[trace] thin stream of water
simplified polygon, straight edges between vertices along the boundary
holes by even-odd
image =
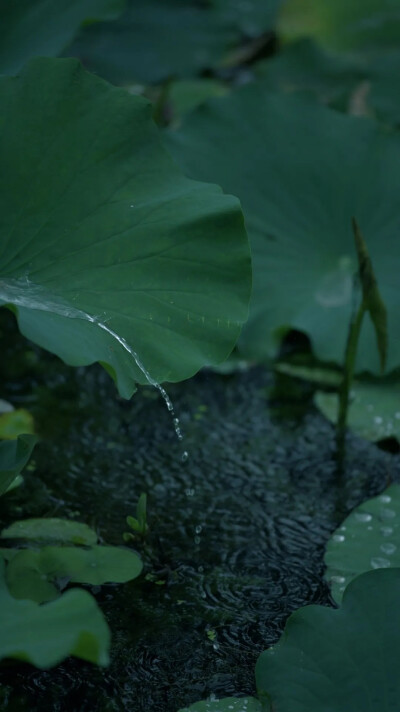
[[[144,376],[148,384],[158,390],[166,405],[168,410],[171,414],[174,430],[179,441],[183,441],[183,435],[181,430],[179,418],[176,417],[173,404],[168,394],[161,384],[154,379],[146,368],[135,350],[128,344],[126,340],[97,317],[91,315],[84,311],[65,304],[60,300],[56,299],[43,288],[31,282],[27,276],[25,278],[5,280],[0,280],[0,302],[6,303],[10,302],[17,306],[54,313],[60,316],[84,320],[96,325],[110,335],[132,357],[136,365]],[[185,450],[182,455],[182,461],[188,460],[188,454]]]

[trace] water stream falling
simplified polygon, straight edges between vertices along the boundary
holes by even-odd
[[[183,438],[179,420],[176,416],[173,404],[168,394],[162,385],[154,379],[146,368],[135,350],[128,344],[126,340],[122,337],[97,316],[93,316],[84,311],[66,304],[60,299],[52,295],[44,288],[31,282],[27,276],[19,279],[0,280],[0,303],[11,303],[16,306],[53,313],[68,318],[84,320],[94,324],[112,337],[133,359],[137,367],[141,372],[149,385],[157,389],[164,401],[171,415],[174,428],[178,440],[182,442]],[[188,454],[185,450],[182,454],[182,461],[185,462],[188,458]]]

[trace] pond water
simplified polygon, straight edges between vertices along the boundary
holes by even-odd
[[[308,603],[330,604],[330,594],[323,580],[323,552],[331,532],[354,506],[399,478],[399,458],[350,436],[345,473],[337,476],[333,429],[312,406],[305,388],[299,401],[271,401],[274,375],[261,367],[226,376],[208,371],[189,381],[168,387],[185,439],[178,442],[170,415],[156,389],[142,388],[129,403],[118,397],[114,384],[101,368],[71,369],[18,337],[10,316],[1,315],[1,342],[7,344],[0,363],[1,397],[31,410],[43,437],[25,476],[25,485],[0,502],[0,525],[29,516],[71,517],[94,526],[105,542],[122,546],[126,515],[133,515],[140,492],[148,493],[148,515],[151,531],[145,569],[156,581],[144,577],[123,586],[105,586],[95,594],[110,624],[113,638],[111,666],[105,670],[71,659],[51,671],[39,671],[30,666],[4,662],[0,667],[0,709],[9,712],[172,712],[213,692],[217,696],[254,694],[254,664],[260,651],[277,641],[290,612]],[[184,450],[190,455],[182,462]]]

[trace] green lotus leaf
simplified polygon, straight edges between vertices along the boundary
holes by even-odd
[[[178,712],[261,712],[261,705],[255,698],[251,697],[241,698],[229,697],[218,700],[212,699],[198,702],[182,709]]]
[[[52,541],[60,543],[68,543],[78,545],[85,545],[89,546],[97,543],[98,539],[96,532],[84,523],[58,518],[33,518],[14,522],[8,527],[1,531],[0,538],[19,539],[38,541]]]
[[[20,435],[14,440],[0,442],[0,496],[6,492],[18,476],[27,463],[37,440],[35,435]]]
[[[362,50],[369,53],[383,48],[398,47],[400,32],[400,6],[396,0],[326,0],[320,3],[313,0],[286,0],[283,4],[278,26],[280,33],[287,38],[293,39],[297,37],[311,35],[321,41],[325,45],[334,49],[355,51]]]
[[[400,567],[400,485],[394,484],[385,490],[382,494],[363,503],[352,512],[334,533],[328,542],[325,555],[325,563],[327,567],[325,577],[330,585],[333,597],[339,604],[346,587],[357,575],[373,569],[395,567]]]
[[[320,102],[344,111],[348,110],[352,94],[369,75],[367,69],[361,61],[325,50],[310,38],[306,38],[284,45],[281,51],[269,59],[258,63],[255,68],[256,75],[263,84],[272,90],[290,92],[306,91],[312,93]]]
[[[221,20],[213,9],[190,0],[147,0],[143,2],[129,0],[127,9],[120,19],[113,22],[95,24],[84,29],[72,46],[66,49],[66,55],[79,57],[88,68],[115,83],[120,84],[129,83],[133,81],[148,82],[160,81],[172,76],[189,76],[199,73],[202,69],[219,64],[227,50],[240,38],[236,28]]]
[[[9,593],[4,581],[3,572],[4,564],[0,560],[0,604],[1,612],[0,659],[13,658],[31,663],[40,668],[49,668],[57,664],[70,655],[104,666],[109,662],[108,654],[110,642],[110,633],[106,622],[94,599],[88,592],[81,590],[70,590],[56,601],[40,606],[32,601],[17,601]]]
[[[191,182],[182,176],[160,144],[148,103],[85,72],[76,60],[37,59],[30,62],[19,78],[0,78],[2,113],[1,147],[3,164],[1,194],[0,304],[13,307],[23,334],[72,365],[86,365],[99,360],[116,379],[121,394],[128,398],[134,390],[134,382],[147,383],[187,378],[203,365],[224,359],[232,348],[247,314],[247,303],[250,286],[250,257],[238,200],[222,194],[218,187]]]
[[[16,598],[32,599],[40,602],[51,600],[58,595],[57,581],[61,580],[64,586],[68,582],[96,585],[101,585],[108,582],[119,583],[124,583],[139,576],[142,570],[142,562],[136,553],[128,549],[104,546],[94,546],[89,548],[45,546],[38,551],[29,549],[21,551],[12,558],[7,567],[6,574],[6,581],[12,595]]]
[[[400,612],[398,604],[400,593],[400,569],[370,571],[356,578],[346,590],[341,608],[336,610],[314,605],[300,609],[290,616],[281,639],[274,647],[262,653],[256,664],[256,679],[258,692],[266,712],[364,712],[376,709],[380,712],[392,712],[397,708],[400,691],[400,680],[398,674],[398,657],[400,653]]]
[[[15,74],[29,58],[38,55],[43,56],[56,56],[71,42],[82,24],[86,21],[103,20],[115,18],[121,13],[124,7],[124,0],[34,0],[3,0],[1,7],[0,42],[0,74]]]
[[[214,7],[219,16],[222,23],[229,23],[239,28],[246,35],[251,37],[263,34],[274,29],[277,19],[278,10],[282,0],[246,0],[244,3],[243,0],[214,0]]]
[[[389,371],[400,364],[400,293],[397,287],[400,264],[398,192],[400,184],[400,137],[385,131],[372,121],[345,116],[304,98],[268,92],[262,84],[255,83],[220,99],[215,99],[187,116],[179,130],[168,133],[167,144],[188,175],[206,180],[214,180],[241,199],[253,253],[253,293],[249,319],[239,342],[240,351],[247,358],[262,358],[275,355],[282,333],[290,327],[305,332],[310,336],[314,352],[320,360],[342,362],[354,300],[353,276],[358,270],[351,218],[356,219],[368,248],[381,294],[388,311],[389,349],[387,367]],[[357,370],[381,373],[373,326],[368,316],[362,329],[356,364]]]
[[[348,413],[348,427],[359,436],[372,441],[376,441],[395,436],[400,442],[400,416],[399,381],[378,379],[365,381],[355,380],[352,385],[351,398]],[[338,397],[336,393],[327,393],[320,391],[315,396],[315,404],[327,418],[336,424],[338,411]]]
[[[370,107],[375,113],[376,117],[388,123],[396,126],[400,126],[400,99],[397,78],[400,72],[400,51],[394,51],[392,52],[385,52],[374,60],[369,67],[369,90],[367,96],[367,102]]]

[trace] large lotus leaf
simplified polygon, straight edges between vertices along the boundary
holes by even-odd
[[[279,30],[287,38],[311,35],[317,38],[327,46],[337,49],[350,50],[365,50],[369,52],[382,48],[398,47],[400,36],[400,6],[397,0],[326,0],[319,2],[312,0],[286,0],[282,5],[282,11],[279,23]]]
[[[232,348],[247,313],[247,302],[250,285],[250,258],[238,200],[222,194],[218,187],[191,182],[182,176],[160,144],[147,102],[84,71],[76,60],[33,59],[20,77],[0,79],[2,114],[1,146],[3,165],[1,184],[0,303],[14,305],[21,330],[26,336],[76,366],[101,361],[116,378],[120,392],[127,397],[134,391],[134,380],[144,383],[187,378],[203,365],[224,359]],[[135,358],[126,348],[137,353]]]
[[[400,653],[400,608],[398,604],[400,593],[400,569],[370,571],[354,580],[346,590],[341,608],[336,610],[314,605],[300,609],[290,616],[281,639],[276,646],[262,653],[256,664],[256,679],[258,692],[267,712],[363,712],[377,710],[381,712],[393,712],[397,709],[400,692],[400,678],[398,674],[398,661]]]
[[[382,379],[364,381],[355,381],[352,385],[347,422],[350,429],[359,436],[372,441],[376,441],[395,436],[400,442],[400,382]],[[315,395],[315,403],[325,416],[334,423],[337,423],[338,407],[338,395],[334,393],[327,393],[320,391]]]
[[[97,23],[84,29],[73,45],[66,50],[66,54],[79,57],[87,67],[114,83],[122,84],[134,81],[148,82],[159,81],[172,76],[190,76],[221,61],[226,50],[232,46],[238,38],[238,31],[231,25],[221,21],[218,15],[212,8],[190,0],[148,0],[141,2],[130,0],[127,10],[120,19],[109,23]]]
[[[339,604],[342,598],[343,592],[352,579],[360,574],[373,569],[393,567],[400,567],[400,485],[394,484],[385,490],[382,494],[363,503],[351,513],[334,533],[328,542],[325,555],[325,563],[327,567],[325,577],[331,586],[333,597]]]
[[[244,356],[258,358],[276,353],[276,345],[284,328],[290,327],[309,333],[315,354],[321,359],[342,362],[354,300],[353,275],[358,271],[351,221],[355,216],[368,248],[380,290],[389,312],[389,353],[387,365],[389,371],[400,364],[400,293],[398,289],[400,262],[398,193],[400,188],[400,138],[384,131],[372,121],[342,115],[303,97],[274,94],[256,83],[223,98],[214,100],[186,117],[181,128],[169,134],[168,144],[183,168],[193,177],[216,181],[241,199],[253,252],[253,295],[249,321],[244,330],[239,345]],[[357,357],[357,369],[381,372],[373,327],[367,317],[363,326]]]
[[[252,697],[241,698],[229,697],[218,700],[212,699],[198,702],[182,709],[178,712],[261,712],[261,705],[259,701]]]
[[[13,522],[10,526],[1,531],[0,538],[32,540],[36,542],[51,541],[59,543],[66,543],[89,546],[97,543],[98,539],[96,532],[87,525],[83,523],[59,518],[33,518]]]
[[[84,21],[103,20],[115,18],[121,13],[124,7],[124,0],[34,0],[3,0],[1,4],[0,47],[0,74],[15,74],[31,56],[56,56],[71,42]]]
[[[320,101],[341,110],[347,111],[352,93],[356,90],[369,74],[363,63],[356,59],[326,51],[311,39],[302,39],[283,46],[282,50],[271,58],[258,63],[255,68],[256,74],[263,84],[273,90],[290,92],[305,91],[311,92]]]
[[[16,439],[8,441],[0,442],[0,496],[5,493],[10,486],[20,473],[27,463],[37,440],[36,436],[32,435],[19,435]]]
[[[32,601],[18,601],[10,595],[4,581],[3,572],[4,564],[0,559],[0,607],[1,611],[0,630],[0,659],[13,658],[28,662],[40,668],[48,668],[58,664],[65,658],[72,655],[100,665],[107,665],[109,660],[110,633],[106,622],[94,599],[88,592],[81,590],[73,590],[66,593],[56,601],[40,606]]]
[[[96,585],[101,585],[108,582],[119,583],[124,583],[139,576],[142,570],[142,562],[136,553],[128,549],[104,546],[94,546],[89,548],[46,546],[37,551],[30,549],[23,550],[13,556],[7,567],[6,578],[9,589],[14,597],[31,599],[40,602],[54,599],[58,594],[57,581],[60,580],[64,585],[69,582]]]

